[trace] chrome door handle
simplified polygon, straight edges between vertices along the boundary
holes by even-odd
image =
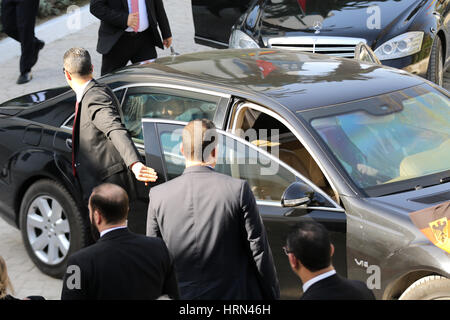
[[[71,138],[67,138],[65,142],[67,148],[72,150],[72,140]]]

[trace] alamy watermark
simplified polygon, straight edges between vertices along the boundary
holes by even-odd
[[[81,18],[82,20],[81,12],[81,8],[76,5],[72,5],[67,8],[66,12],[68,16],[66,24],[68,29],[72,31],[76,31],[81,30]]]
[[[279,162],[278,162],[280,150],[279,129],[263,129],[257,130],[253,129],[243,130],[235,130],[234,135],[239,137],[243,140],[236,140],[235,138],[219,133],[214,129],[208,130],[202,135],[201,131],[194,130],[194,137],[185,136],[185,139],[193,139],[193,145],[194,147],[193,154],[201,154],[201,158],[207,162],[213,150],[217,147],[216,165],[256,165],[259,169],[259,174],[264,176],[271,175],[276,175],[279,171]],[[170,141],[163,141],[165,148],[165,159],[172,164],[178,166],[184,166],[185,160],[180,151],[180,138],[183,132],[182,128],[173,131],[170,136]],[[253,145],[253,147],[241,141],[244,140]],[[202,147],[202,141],[208,145]],[[192,141],[186,141],[188,145]]]

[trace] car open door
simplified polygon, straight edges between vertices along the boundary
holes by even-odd
[[[217,48],[227,48],[232,27],[241,15],[244,14],[248,7],[250,0],[192,0],[192,8],[195,31],[195,42],[199,44],[205,45]]]
[[[279,279],[282,299],[297,299],[301,294],[301,283],[292,271],[282,248],[285,244],[285,238],[291,226],[301,221],[312,220],[322,223],[330,232],[331,239],[336,249],[333,259],[333,264],[339,274],[346,277],[346,216],[344,210],[333,205],[328,196],[308,181],[304,181],[302,176],[275,157],[252,144],[230,133],[218,130],[218,158],[215,170],[239,179],[243,179],[247,181],[255,196],[267,232]],[[161,168],[156,168],[161,181],[170,180],[182,174],[185,167],[184,158],[181,154],[180,149],[182,130],[186,123],[168,120],[152,119],[143,119],[145,151],[148,163],[161,163]],[[282,206],[281,201],[283,194],[295,182],[305,184],[315,194],[308,206],[290,207]],[[154,143],[157,136],[159,144]]]

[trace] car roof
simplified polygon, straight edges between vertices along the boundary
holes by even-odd
[[[231,93],[237,91],[263,95],[274,100],[293,111],[297,111],[362,99],[418,85],[424,82],[421,78],[411,75],[404,71],[372,64],[362,63],[352,59],[338,58],[325,55],[297,52],[290,50],[256,49],[227,49],[225,50],[214,50],[159,58],[152,62],[133,65],[120,70],[116,74],[148,75],[175,78],[204,83],[222,87]]]

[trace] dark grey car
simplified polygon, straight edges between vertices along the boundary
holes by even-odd
[[[210,118],[221,131],[218,171],[248,181],[255,196],[267,230],[280,282],[282,298],[298,298],[301,294],[301,283],[292,272],[282,249],[289,227],[299,221],[312,219],[323,223],[329,230],[336,249],[333,264],[341,275],[366,282],[378,298],[450,298],[450,253],[434,245],[411,221],[409,213],[450,201],[450,106],[448,93],[424,79],[399,70],[342,58],[270,49],[222,50],[161,58],[152,63],[125,68],[98,81],[110,84],[120,101],[123,119],[147,163],[158,171],[159,183],[172,179],[182,173],[184,162],[179,150],[180,130],[187,121],[198,118]],[[70,149],[65,140],[70,139],[74,97],[71,91],[56,96],[48,91],[49,100],[26,105],[26,97],[0,105],[1,150],[0,207],[4,217],[21,227],[28,252],[39,267],[49,273],[62,268],[67,255],[84,245],[80,221],[86,221],[79,183],[70,176]],[[32,206],[36,199],[61,204],[66,229],[62,235],[71,245],[60,252],[52,265],[45,247],[34,245],[38,232],[39,210]],[[132,179],[129,189],[135,196],[128,226],[135,231],[144,232],[149,189]],[[58,182],[38,193],[33,186],[42,185],[42,180]],[[70,203],[76,203],[79,210],[74,210]]]

